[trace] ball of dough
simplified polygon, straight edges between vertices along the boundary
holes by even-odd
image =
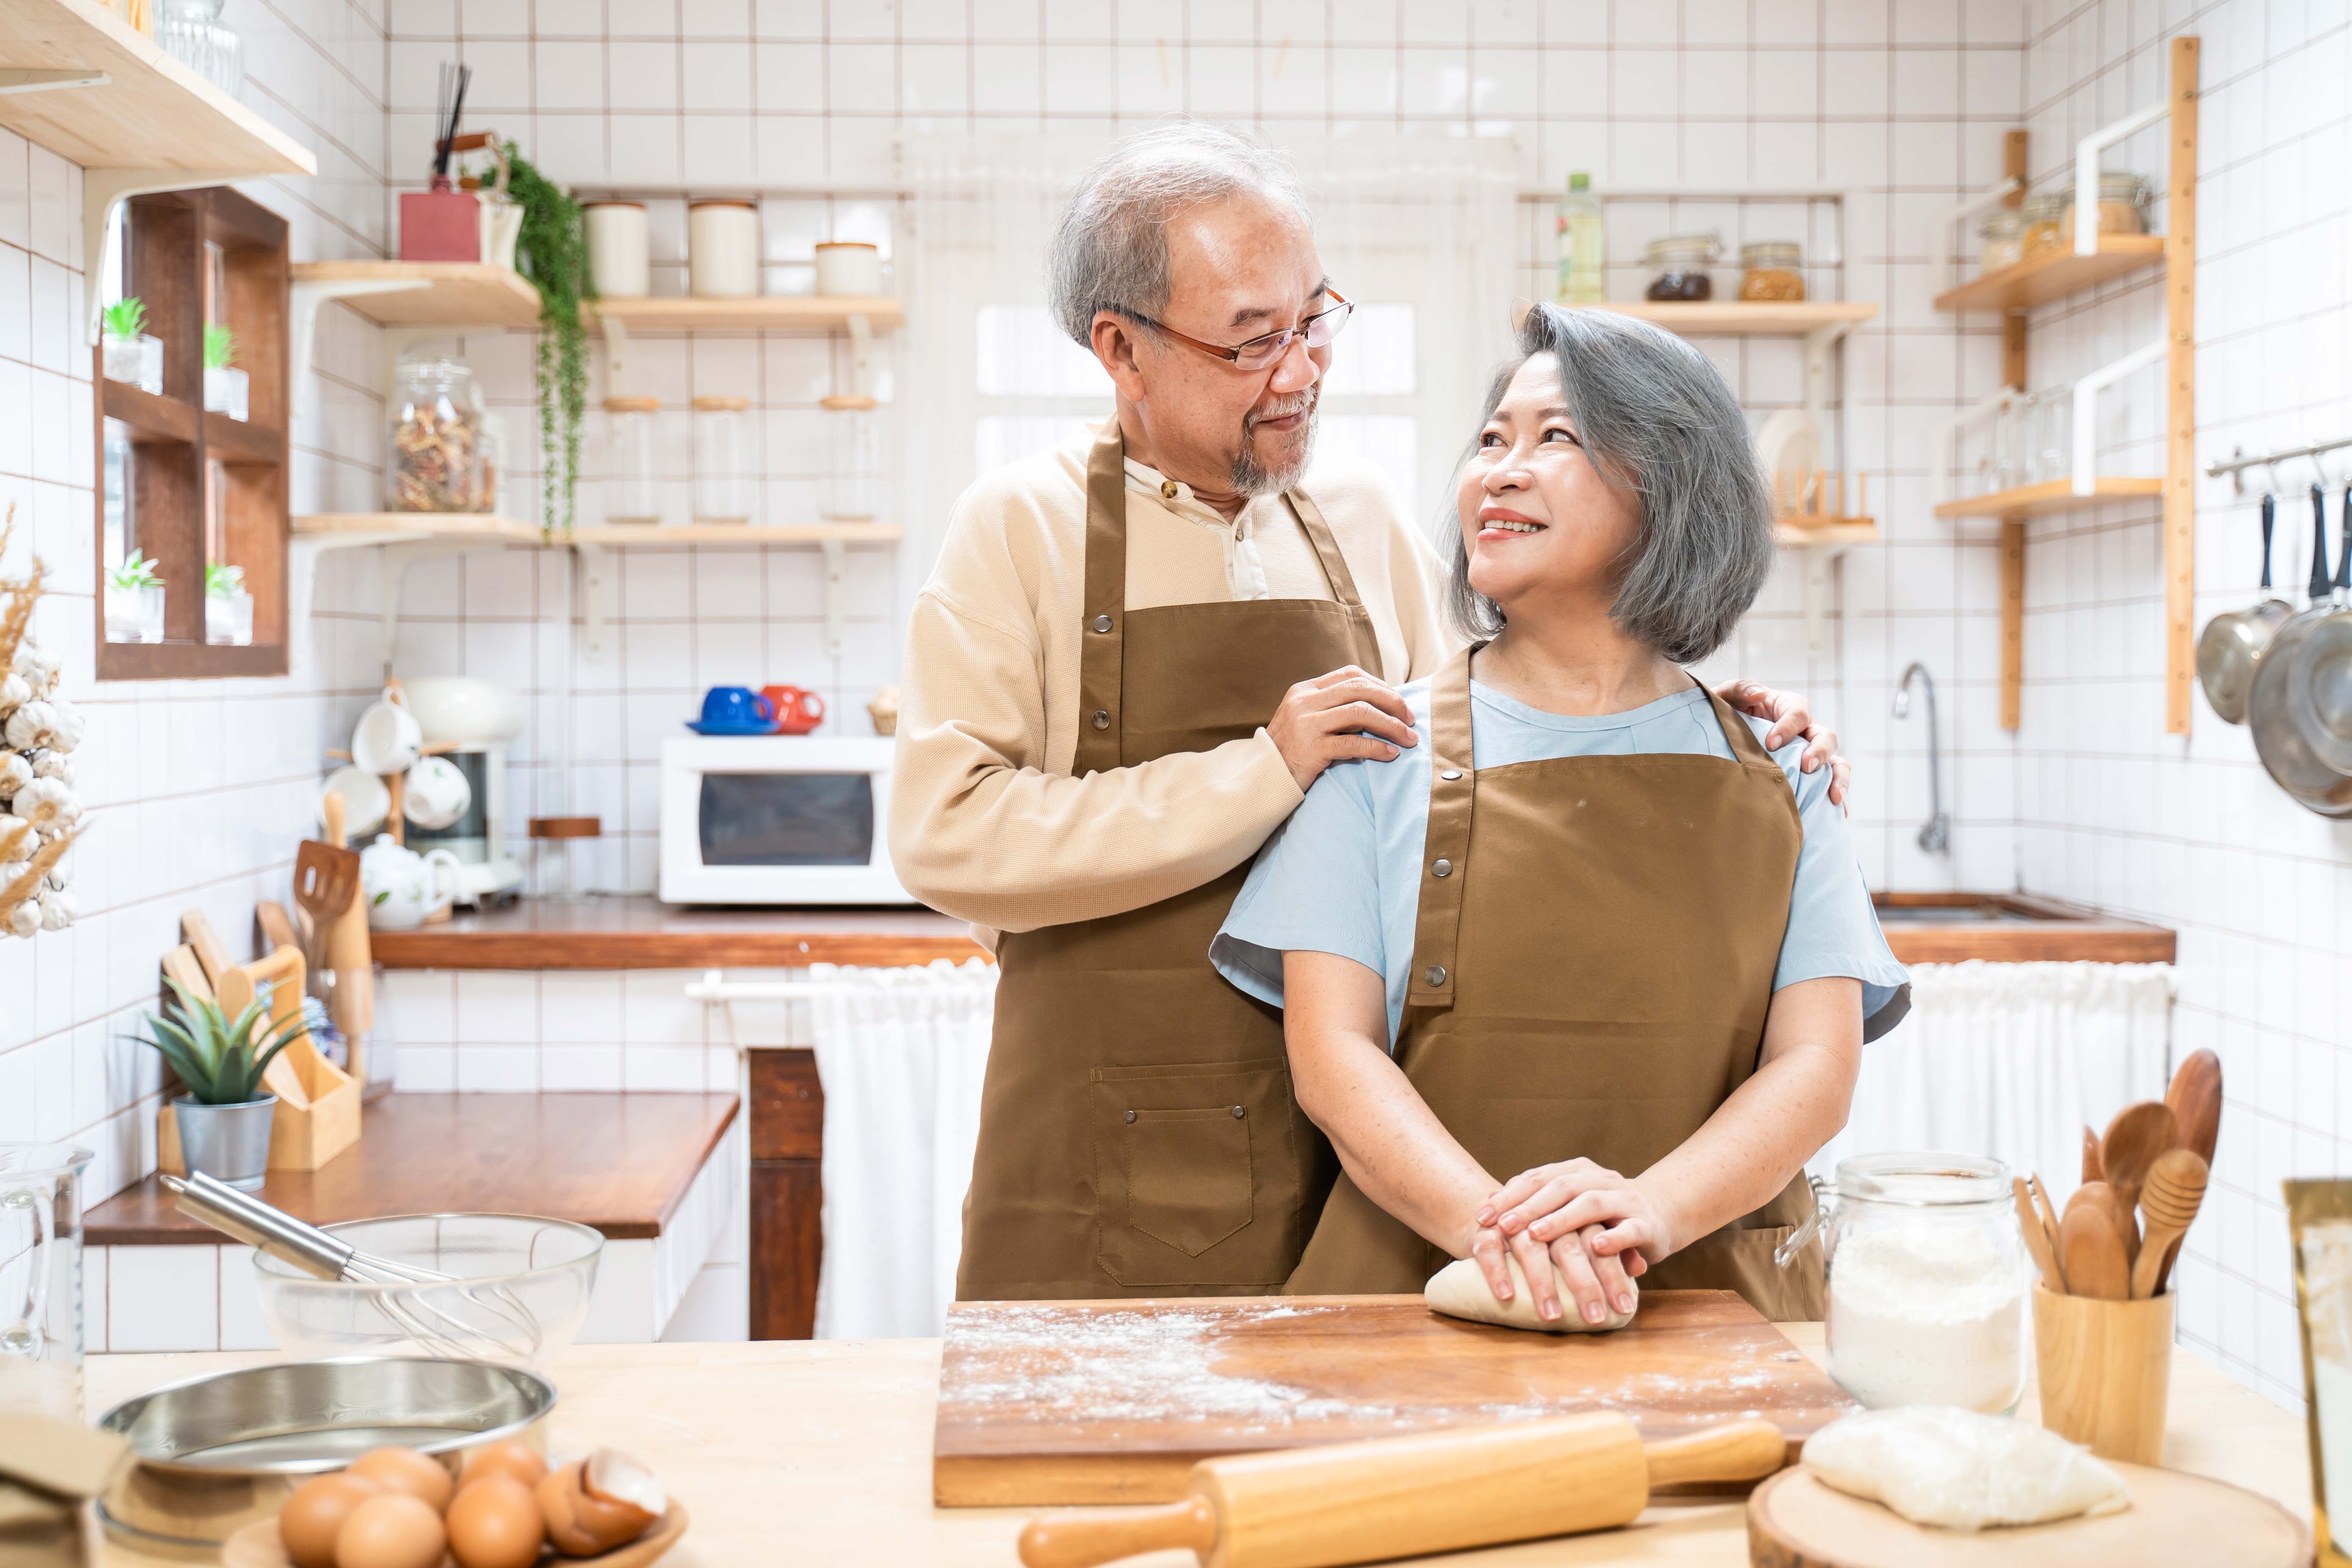
[[[1599,1324],[1583,1321],[1556,1265],[1553,1268],[1555,1289],[1562,1306],[1562,1317],[1553,1321],[1539,1317],[1517,1257],[1507,1254],[1506,1259],[1515,1293],[1508,1302],[1496,1300],[1476,1259],[1456,1259],[1430,1279],[1424,1289],[1424,1300],[1430,1310],[1446,1315],[1517,1329],[1558,1333],[1607,1331],[1626,1326],[1635,1314],[1612,1310]],[[1629,1283],[1638,1295],[1639,1286]]]
[[[1832,1422],[1806,1441],[1801,1462],[1822,1482],[1853,1496],[1879,1502],[1915,1523],[1969,1531],[1990,1526],[2034,1524],[2074,1516],[2118,1511],[2130,1504],[2121,1478],[2089,1452],[2036,1424],[1948,1406],[1910,1406],[1858,1413]]]

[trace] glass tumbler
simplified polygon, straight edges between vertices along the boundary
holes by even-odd
[[[694,452],[693,521],[698,523],[747,524],[751,515],[748,400],[740,397],[708,396],[692,400],[692,441]]]
[[[605,521],[615,524],[654,524],[661,521],[661,503],[656,447],[656,427],[659,404],[656,398],[623,396],[605,399],[604,405],[608,418],[610,474]]]
[[[869,521],[880,516],[882,465],[879,421],[871,399],[844,398],[826,400],[832,439],[828,488],[824,515],[831,520]]]
[[[84,1419],[81,1176],[93,1156],[88,1149],[63,1143],[0,1143],[0,1411],[39,1415],[79,1424]]]
[[[2033,479],[2043,484],[2071,479],[2074,395],[2070,387],[2057,387],[2034,395],[2032,400]]]

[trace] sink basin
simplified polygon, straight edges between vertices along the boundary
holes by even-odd
[[[2173,931],[2061,900],[2015,893],[1885,893],[1873,895],[1876,911],[1895,956],[1903,963],[2032,962],[2170,963],[2175,957],[2176,939]]]

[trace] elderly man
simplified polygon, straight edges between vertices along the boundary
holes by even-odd
[[[1328,1145],[1294,1101],[1279,1013],[1223,982],[1206,955],[1255,852],[1333,761],[1394,758],[1416,735],[1394,685],[1430,673],[1452,645],[1438,611],[1431,556],[1368,468],[1321,467],[1306,488],[1318,395],[1351,303],[1324,273],[1297,192],[1273,154],[1234,135],[1188,122],[1145,132],[1115,148],[1086,175],[1051,247],[1051,300],[1057,321],[1102,363],[1116,389],[1115,415],[1099,430],[982,478],[959,501],[932,575],[911,610],[889,835],[901,881],[926,902],[971,921],[995,946],[1002,972],[957,1293],[964,1300],[1273,1293],[1297,1265],[1337,1169]],[[1768,692],[1729,694],[1782,716],[1774,744],[1808,729],[1801,704]]]

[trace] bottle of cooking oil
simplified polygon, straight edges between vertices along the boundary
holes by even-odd
[[[1580,172],[1570,174],[1567,191],[1557,206],[1558,268],[1557,300],[1562,304],[1586,305],[1601,303],[1605,296],[1605,245],[1602,204],[1591,193],[1589,174]]]

